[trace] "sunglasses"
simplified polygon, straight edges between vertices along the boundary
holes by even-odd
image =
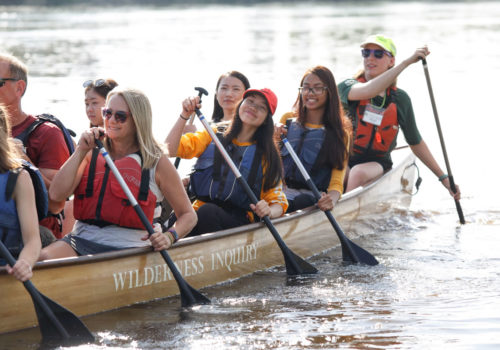
[[[381,59],[385,53],[388,57],[392,57],[392,54],[389,52],[385,50],[379,49],[366,49],[366,48],[361,50],[362,57],[367,58],[369,57],[372,52],[374,56],[374,57],[378,59]]]
[[[17,81],[20,79],[10,78],[0,78],[0,88],[4,86],[7,81]]]
[[[104,79],[99,79],[95,80],[88,80],[83,83],[83,87],[86,88],[90,86],[99,87],[106,85],[106,80]]]
[[[115,120],[120,123],[125,123],[125,122],[129,115],[130,114],[124,111],[115,111],[115,112],[111,109],[103,107],[102,110],[101,108],[103,118],[110,120],[113,115],[115,116]]]

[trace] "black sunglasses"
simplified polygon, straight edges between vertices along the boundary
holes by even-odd
[[[99,79],[95,80],[88,80],[83,83],[83,87],[86,88],[90,86],[99,87],[106,85],[106,80],[104,79]]]
[[[115,112],[111,109],[103,107],[102,110],[101,108],[103,118],[104,118],[109,120],[114,114],[116,122],[124,123],[129,115],[130,114],[124,111],[117,111]]]
[[[4,86],[7,81],[17,81],[20,79],[10,78],[0,78],[0,88]]]
[[[389,52],[385,50],[379,49],[366,49],[366,48],[361,50],[362,57],[367,58],[369,57],[372,52],[374,56],[374,57],[378,59],[380,59],[382,58],[384,54],[386,54],[390,57],[392,57],[392,54]]]

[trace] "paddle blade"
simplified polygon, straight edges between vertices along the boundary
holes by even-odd
[[[68,310],[42,294],[43,293],[39,293],[40,296],[53,313],[57,319],[62,325],[67,332],[70,338],[66,340],[61,334],[38,302],[34,303],[42,337],[44,343],[59,343],[64,342],[65,345],[71,344],[74,345],[94,342],[94,337],[88,329],[78,317]]]
[[[181,298],[181,303],[182,307],[190,307],[196,305],[210,304],[211,302],[208,298],[203,295],[198,291],[189,285],[188,285],[186,281],[187,290],[184,288],[180,290]]]
[[[345,244],[342,244],[342,251],[343,261],[348,262],[356,263],[360,263],[372,266],[378,265],[379,263],[377,259],[370,253],[353,242],[349,240],[349,242]],[[351,252],[355,254],[354,258]]]
[[[288,253],[284,254],[287,275],[294,275],[311,274],[315,274],[319,271],[316,268],[294,253],[288,249]]]

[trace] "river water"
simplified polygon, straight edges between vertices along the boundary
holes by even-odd
[[[390,204],[385,215],[361,218],[352,228],[366,234],[357,242],[380,259],[377,267],[341,265],[339,248],[311,259],[321,272],[317,276],[288,280],[282,267],[255,274],[232,283],[203,290],[214,304],[190,311],[182,310],[177,297],[83,318],[97,339],[95,345],[79,347],[98,349],[222,348],[227,349],[330,349],[335,348],[372,349],[499,349],[500,345],[500,212],[497,170],[497,131],[500,127],[496,105],[497,81],[500,74],[500,2],[446,2],[337,2],[273,3],[248,6],[213,5],[98,7],[0,7],[0,48],[20,56],[30,67],[30,83],[23,101],[24,110],[31,113],[52,112],[79,134],[88,124],[84,111],[82,82],[88,79],[112,77],[122,85],[138,87],[147,93],[153,106],[155,136],[162,141],[178,115],[182,99],[194,93],[193,86],[202,86],[211,92],[201,109],[210,116],[215,83],[220,74],[233,68],[247,74],[253,87],[271,87],[280,96],[276,118],[291,108],[304,70],[318,63],[330,67],[338,82],[352,75],[360,65],[359,44],[369,33],[384,32],[395,39],[399,60],[411,54],[417,45],[428,44],[432,53],[427,59],[453,174],[463,193],[462,204],[468,224],[460,226],[454,204],[435,177],[420,163],[423,186],[408,206]],[[421,133],[444,169],[444,165],[422,66],[415,63],[400,76],[397,84],[411,95]],[[0,336],[0,349],[38,349],[40,337],[37,328]],[[187,172],[189,164],[181,163],[181,172]]]

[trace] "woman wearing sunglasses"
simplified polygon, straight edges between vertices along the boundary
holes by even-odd
[[[103,127],[104,123],[101,112],[102,107],[104,107],[108,93],[119,84],[112,79],[98,79],[96,80],[88,80],[83,83],[85,97],[84,101],[85,103],[85,108],[87,116],[90,121],[90,127],[94,127],[98,126]]]
[[[259,200],[256,205],[252,204],[244,189],[239,183],[212,141],[210,135],[206,130],[182,135],[182,131],[189,116],[200,106],[198,97],[192,97],[183,101],[183,111],[168,136],[169,142],[168,147],[169,153],[184,158],[199,157],[190,178],[190,191],[197,199],[192,205],[197,211],[198,223],[190,235],[194,235],[222,230],[247,224],[256,220],[255,214],[260,217],[267,215],[271,218],[279,217],[286,211],[288,204],[282,189],[282,173],[280,157],[273,137],[274,127],[272,116],[276,109],[277,97],[270,89],[248,89],[243,96],[243,101],[239,104],[233,121],[224,134],[218,133],[225,148]]]
[[[41,259],[91,254],[125,248],[152,245],[157,251],[169,248],[177,239],[186,235],[196,225],[196,216],[175,169],[152,134],[152,111],[148,98],[139,90],[115,88],[109,93],[102,114],[104,118],[104,129],[98,127],[89,129],[82,134],[74,153],[56,175],[49,192],[50,198],[66,198],[74,193],[74,215],[77,221],[72,232],[60,240],[43,249],[41,255]],[[103,157],[96,147],[96,138],[103,139],[107,150],[150,222],[155,223],[161,212],[160,202],[165,198],[171,205],[179,219],[167,232],[163,233],[160,225],[154,224],[155,232],[150,238],[118,182],[107,166]]]
[[[287,138],[318,189],[323,193],[317,204],[321,210],[332,210],[343,191],[343,183],[348,157],[349,139],[351,135],[352,127],[350,120],[343,115],[334,76],[328,68],[321,66],[316,66],[306,71],[301,81],[297,98],[292,111],[283,115],[280,122],[287,125]],[[285,147],[282,151],[286,187],[285,191],[289,204],[288,212],[304,208],[315,204],[316,200],[295,163]],[[284,132],[283,128],[278,128],[278,132]]]
[[[339,91],[344,110],[348,112],[353,121],[355,134],[353,146],[349,161],[350,170],[347,178],[346,192],[370,182],[382,175],[386,171],[392,167],[391,151],[395,148],[399,128],[401,128],[406,140],[413,152],[438,178],[457,200],[460,196],[460,190],[456,195],[452,193],[447,175],[441,169],[418,131],[410,98],[404,91],[396,86],[396,78],[407,67],[425,57],[430,53],[426,46],[417,49],[410,57],[395,65],[396,48],[392,39],[380,34],[368,37],[361,45],[361,53],[363,60],[363,69],[355,75],[354,79],[348,79],[339,84]]]

